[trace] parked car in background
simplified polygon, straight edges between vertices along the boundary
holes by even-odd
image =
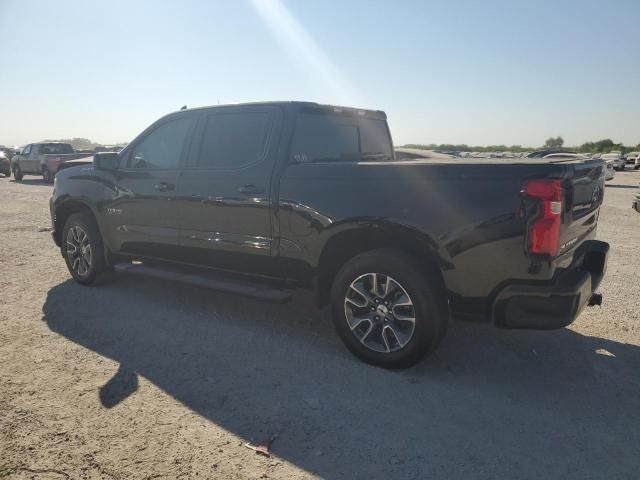
[[[5,177],[9,177],[11,173],[11,163],[10,159],[4,151],[0,150],[0,174],[7,176]]]
[[[2,145],[0,147],[0,152],[3,152],[8,159],[11,160],[11,159],[15,153],[15,150],[11,147],[9,147]]]
[[[181,110],[157,120],[119,153],[96,153],[93,164],[67,168],[57,174],[50,205],[54,239],[73,278],[80,284],[93,284],[110,266],[130,274],[155,276],[273,301],[288,301],[295,287],[314,291],[315,306],[330,305],[336,330],[349,349],[360,358],[375,365],[392,368],[409,367],[438,346],[445,334],[450,315],[489,323],[502,328],[554,329],[568,326],[587,305],[600,304],[601,296],[595,293],[605,271],[609,244],[594,239],[604,192],[603,162],[584,159],[503,159],[397,158],[384,112],[301,102],[273,102]]]
[[[70,160],[87,156],[87,153],[77,153],[70,144],[54,142],[31,143],[25,147],[20,154],[16,155],[12,158],[11,167],[16,181],[21,181],[25,174],[36,175],[42,175],[44,181],[48,183],[52,182],[61,164]]]
[[[568,159],[572,159],[581,158],[585,159],[588,158],[586,155],[575,153],[561,152],[559,153],[554,153],[546,155],[542,158]]]
[[[640,154],[640,152],[629,152],[625,157],[626,164],[632,165],[635,169],[636,161],[636,160]]]
[[[622,171],[625,169],[626,162],[621,153],[622,152],[610,152],[610,153],[602,155],[601,158],[606,161],[612,160],[613,166],[615,170]]]
[[[555,159],[560,160],[565,159],[569,160],[574,159],[590,159],[589,155],[582,154],[562,152],[550,154],[543,156],[544,159]],[[604,161],[605,171],[604,170],[605,181],[609,181],[615,177],[614,163],[612,159],[608,161]],[[599,160],[596,158],[590,158],[593,160]]]
[[[108,152],[117,152],[123,149],[122,148],[121,146],[113,145],[104,145],[102,146],[95,147],[95,148],[93,152],[95,153]]]
[[[616,173],[614,166],[614,161],[612,160],[604,160],[606,169],[605,172],[605,181],[607,181],[611,180],[615,177]]]
[[[433,150],[413,149],[407,148],[396,148],[395,151],[396,160],[403,160],[426,159],[449,159],[453,160],[457,158],[456,156],[443,153],[437,152]]]
[[[528,153],[525,158],[543,158],[548,155],[552,154],[561,153],[569,153],[574,154],[577,152],[573,152],[559,149],[544,149],[546,150],[541,150]]]

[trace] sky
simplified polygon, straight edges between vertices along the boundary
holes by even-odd
[[[470,145],[542,145],[547,137],[562,135],[567,146],[604,138],[631,145],[640,144],[640,0],[494,0],[412,0],[229,0],[140,1],[0,0],[0,144],[20,145],[45,139],[83,137],[107,144],[128,141],[157,118],[186,104],[190,107],[250,101],[301,100],[385,110],[396,146],[408,143],[466,143]]]

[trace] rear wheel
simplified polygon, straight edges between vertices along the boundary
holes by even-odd
[[[22,181],[23,177],[23,174],[20,169],[19,165],[14,165],[12,169],[13,171],[14,179],[17,181]]]
[[[77,213],[70,216],[64,227],[62,235],[62,252],[69,271],[74,279],[79,283],[87,285],[93,284],[106,269],[105,263],[103,241],[94,219],[88,213]]]
[[[369,363],[386,368],[406,368],[416,363],[437,347],[444,335],[448,320],[448,308],[444,293],[434,275],[426,274],[415,266],[415,260],[401,252],[385,249],[380,249],[358,255],[349,261],[337,275],[332,288],[332,309],[334,325],[345,344],[357,357]]]

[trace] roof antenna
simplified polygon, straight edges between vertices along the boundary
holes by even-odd
[[[187,109],[187,105],[183,105],[180,109],[182,112],[182,110],[186,110]]]

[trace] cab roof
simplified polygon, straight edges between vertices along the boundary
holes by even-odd
[[[249,106],[274,106],[298,112],[303,111],[314,111],[328,113],[342,113],[354,115],[372,117],[386,119],[386,113],[381,110],[375,110],[325,104],[320,104],[315,102],[297,101],[266,101],[262,102],[254,102],[227,104],[216,105],[190,108],[186,108],[176,113],[210,109]]]

